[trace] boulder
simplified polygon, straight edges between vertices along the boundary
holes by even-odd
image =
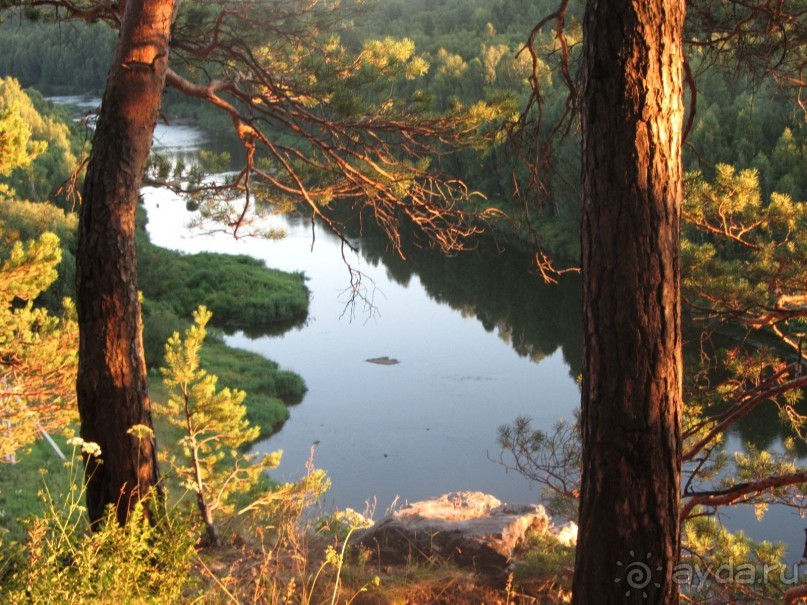
[[[400,361],[394,358],[386,356],[379,357],[366,359],[367,362],[372,363],[378,365],[395,365],[400,363]]]
[[[412,503],[386,517],[370,528],[354,534],[351,542],[364,544],[383,564],[397,564],[419,559],[427,560],[436,556],[487,574],[504,573],[529,530],[545,531],[550,523],[543,507],[538,505],[515,505],[503,504],[493,496],[477,492],[456,492],[436,499]]]

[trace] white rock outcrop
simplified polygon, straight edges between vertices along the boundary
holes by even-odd
[[[351,541],[363,544],[384,563],[400,563],[419,558],[427,559],[436,555],[484,573],[503,573],[512,560],[514,554],[530,530],[545,531],[551,522],[541,505],[504,505],[495,497],[479,492],[456,492],[435,499],[409,504],[381,520],[372,527],[355,534]]]

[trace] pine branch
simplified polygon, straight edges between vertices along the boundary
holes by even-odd
[[[741,500],[747,501],[764,492],[799,484],[807,483],[807,470],[783,475],[769,477],[756,481],[740,483],[726,489],[683,494],[687,500],[681,509],[680,516],[681,521],[688,518],[696,506],[716,507],[734,504]]]

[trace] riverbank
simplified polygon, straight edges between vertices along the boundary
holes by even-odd
[[[278,364],[261,355],[226,345],[223,328],[276,333],[291,324],[306,321],[309,293],[302,274],[269,269],[259,260],[220,254],[200,254],[188,255],[158,247],[151,243],[145,230],[145,213],[141,211],[138,238],[138,252],[145,261],[140,266],[140,288],[143,293],[144,337],[152,401],[161,401],[167,396],[160,372],[165,341],[175,331],[183,331],[190,323],[190,314],[198,305],[205,304],[219,315],[202,353],[202,363],[207,372],[219,376],[219,384],[244,390],[247,394],[245,404],[249,421],[260,429],[260,439],[265,439],[279,429],[289,416],[289,406],[299,402],[307,388],[300,375],[279,368]],[[19,456],[18,464],[0,464],[0,539],[22,540],[25,531],[19,520],[40,511],[41,503],[37,493],[42,487],[41,473],[47,471],[49,488],[59,491],[65,480],[63,464],[46,442],[40,440]],[[57,301],[63,296],[73,296],[75,235],[76,223],[74,216],[43,203],[9,202],[3,205],[0,221],[27,240],[46,230],[59,233],[64,251],[57,281],[43,299],[43,303]],[[155,421],[160,442],[167,443],[164,424],[157,415]],[[70,448],[64,445],[69,434],[55,436],[59,446],[68,455]]]
[[[499,452],[496,428],[520,415],[531,414],[547,427],[561,418],[571,418],[580,394],[570,362],[579,348],[579,319],[563,310],[574,310],[578,299],[574,282],[551,288],[525,277],[529,258],[489,255],[487,248],[451,259],[413,251],[405,263],[390,256],[385,240],[370,236],[354,240],[361,253],[345,255],[353,268],[361,272],[360,299],[351,299],[350,276],[342,256],[341,242],[322,225],[294,216],[271,216],[271,225],[287,232],[282,240],[234,239],[223,234],[199,237],[192,230],[179,235],[175,226],[188,223],[192,215],[168,193],[150,190],[143,200],[149,214],[149,233],[153,243],[191,253],[210,251],[249,255],[283,271],[304,270],[312,294],[308,322],[280,337],[254,337],[239,332],[225,338],[228,343],[280,361],[283,366],[304,376],[308,388],[303,405],[292,410],[292,417],[276,435],[254,447],[254,453],[284,450],[283,463],[271,476],[278,481],[294,481],[304,474],[314,445],[314,463],[333,479],[325,505],[364,510],[369,499],[382,512],[394,502],[423,500],[450,491],[482,491],[510,503],[534,503],[540,495],[522,476],[506,472],[495,460]],[[386,356],[401,363],[381,366],[365,361]]]
[[[137,237],[139,286],[143,294],[144,349],[151,379],[150,388],[158,393],[165,341],[175,332],[182,332],[191,322],[191,314],[200,305],[205,305],[213,314],[210,333],[202,353],[202,365],[208,372],[219,377],[220,384],[244,390],[247,394],[245,404],[249,421],[260,429],[261,439],[270,436],[289,418],[288,406],[300,402],[306,390],[305,382],[298,374],[280,369],[276,363],[261,355],[226,345],[223,332],[237,330],[258,335],[279,333],[306,320],[310,295],[301,272],[286,272],[268,268],[263,262],[249,257],[212,253],[185,254],[153,245],[146,229],[147,216],[142,206],[138,212],[138,230]]]

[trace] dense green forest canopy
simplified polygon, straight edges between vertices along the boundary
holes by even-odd
[[[404,98],[424,94],[436,110],[446,110],[455,102],[467,104],[482,99],[494,102],[508,99],[501,117],[503,125],[520,111],[530,94],[531,58],[523,48],[533,25],[556,8],[554,2],[476,1],[424,1],[383,0],[361,6],[360,13],[337,32],[344,47],[358,53],[367,40],[388,38],[413,40],[415,51],[428,67],[418,78],[396,80],[396,94]],[[697,170],[711,179],[717,164],[729,164],[738,169],[757,169],[763,194],[786,193],[797,199],[807,199],[807,127],[792,88],[783,87],[772,78],[740,73],[735,65],[719,62],[704,48],[692,44],[687,51],[697,90],[697,112],[685,148],[686,170]],[[577,226],[579,219],[579,165],[576,155],[578,140],[575,128],[554,143],[553,164],[540,205],[528,204],[529,212],[525,216],[516,192],[525,193],[528,174],[513,159],[520,157],[504,139],[482,152],[469,151],[443,159],[443,168],[485,194],[491,205],[499,206],[517,218],[516,230],[526,233],[523,219],[530,218],[544,247],[573,261],[577,256]],[[103,24],[66,23],[59,28],[11,14],[0,27],[0,72],[47,93],[99,93],[106,78],[106,48],[110,53],[115,38]],[[536,37],[541,91],[544,99],[542,120],[548,130],[563,111],[568,90],[557,72],[560,57],[555,36],[548,26]],[[188,118],[232,136],[229,118],[168,89],[164,109],[165,119]],[[581,3],[571,2],[565,25],[574,61],[580,36]]]
[[[14,76],[25,87],[32,87],[47,95],[99,94],[103,89],[116,36],[112,30],[103,23],[89,24],[82,22],[71,23],[67,22],[55,27],[50,23],[27,19],[23,14],[5,12],[0,30],[0,73]]]

